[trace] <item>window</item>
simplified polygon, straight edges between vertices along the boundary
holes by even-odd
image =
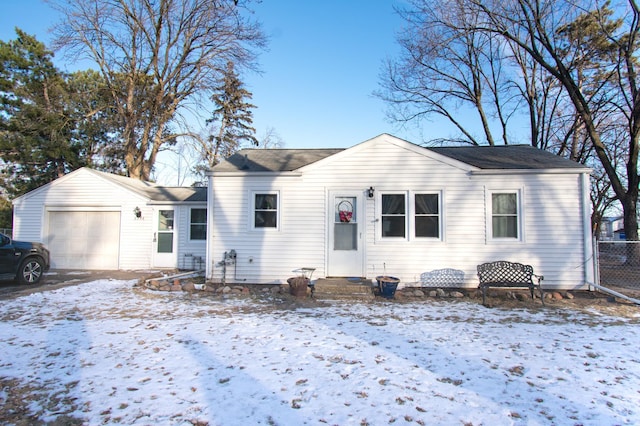
[[[491,220],[492,238],[497,239],[519,239],[518,197],[517,192],[495,192],[491,194]]]
[[[254,228],[278,228],[278,193],[254,193],[254,219],[253,224]]]
[[[382,237],[395,237],[406,238],[406,211],[405,194],[382,194]]]
[[[207,210],[200,208],[192,208],[190,212],[190,240],[206,240],[206,234],[207,226],[206,222],[207,218]]]
[[[414,200],[415,202],[415,237],[439,238],[440,236],[439,198],[438,194],[415,194]]]

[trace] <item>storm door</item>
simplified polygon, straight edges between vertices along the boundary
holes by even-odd
[[[172,209],[163,209],[157,211],[157,219],[153,242],[154,246],[154,267],[176,268],[177,264],[176,247],[175,222],[175,211]]]
[[[364,222],[364,214],[361,204],[362,194],[346,193],[331,193],[329,203],[328,238],[329,246],[327,275],[337,277],[362,277],[364,268],[363,242]]]

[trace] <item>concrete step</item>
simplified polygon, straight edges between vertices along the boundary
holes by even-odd
[[[326,299],[368,300],[372,300],[375,298],[373,290],[373,284],[371,280],[365,279],[358,280],[343,278],[324,278],[315,280],[314,297],[319,300]]]

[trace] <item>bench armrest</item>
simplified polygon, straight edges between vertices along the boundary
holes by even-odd
[[[544,277],[543,275],[532,274],[532,277],[536,277],[538,281],[538,285],[540,285],[541,281],[545,278]]]

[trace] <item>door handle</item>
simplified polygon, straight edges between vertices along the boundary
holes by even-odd
[[[158,233],[154,232],[153,237],[153,242],[156,242],[157,241],[156,236],[157,236],[156,234]]]

